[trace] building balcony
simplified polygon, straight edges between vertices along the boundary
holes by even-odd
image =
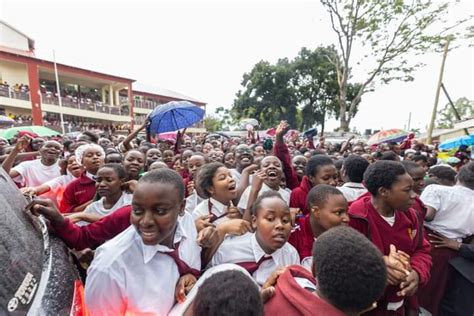
[[[75,116],[92,118],[110,121],[126,122],[130,122],[130,114],[128,106],[117,107],[104,104],[101,102],[88,99],[81,99],[70,97],[61,97],[62,109],[63,114],[66,114]],[[59,102],[59,98],[49,93],[41,93],[42,100],[41,102],[43,111],[56,113],[60,113]]]
[[[89,111],[109,114],[125,116],[129,116],[128,104],[119,108],[114,106],[106,105],[99,101],[95,101],[88,99],[80,99],[68,97],[61,97],[62,105],[63,107],[67,107],[75,109],[85,110]],[[50,94],[42,94],[42,104],[59,105],[59,98]]]
[[[10,87],[8,87],[4,85],[0,85],[0,96],[3,97],[21,100],[28,101],[30,101],[30,96],[29,91],[15,91]]]

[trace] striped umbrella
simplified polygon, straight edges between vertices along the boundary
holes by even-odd
[[[383,143],[394,142],[400,142],[404,140],[407,136],[410,133],[400,129],[390,129],[388,130],[382,130],[374,134],[368,139],[367,144],[370,145],[375,145]]]

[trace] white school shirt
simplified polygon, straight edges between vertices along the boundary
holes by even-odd
[[[65,175],[62,175],[46,182],[45,185],[46,185],[51,189],[49,190],[54,190],[59,187],[63,187],[64,188],[71,182],[76,179],[72,174],[69,173]]]
[[[26,187],[35,187],[41,185],[50,180],[61,176],[60,169],[59,165],[57,160],[52,166],[46,166],[42,164],[41,159],[38,159],[30,161],[25,161],[19,164],[11,169],[17,171],[20,175],[12,180],[16,181],[14,182],[20,183]]]
[[[341,187],[337,187],[343,194],[347,201],[351,202],[355,200],[367,192],[368,192],[366,188],[360,183],[350,182],[344,183]]]
[[[425,226],[449,238],[458,240],[474,234],[474,191],[466,187],[459,185],[451,186],[446,186],[433,184],[425,188],[420,197],[423,203],[436,211],[433,221],[425,221]]]
[[[205,199],[199,196],[196,192],[196,190],[194,190],[192,194],[189,195],[186,199],[185,211],[186,211],[191,214],[193,213],[193,212],[200,203]]]
[[[175,303],[175,289],[177,282],[180,277],[177,265],[171,257],[160,252],[169,252],[173,250],[163,245],[146,246],[133,225],[123,232],[97,249],[94,259],[88,271],[87,281],[85,289],[85,300],[91,316],[124,315],[128,313],[132,315],[167,315]],[[201,249],[196,242],[197,232],[191,215],[185,212],[184,216],[179,218],[177,227],[174,237],[174,243],[179,243],[179,257],[192,268],[200,270],[201,266],[200,253]]]
[[[209,265],[214,266],[225,263],[258,262],[263,256],[268,256],[261,247],[256,240],[255,233],[247,233],[241,236],[235,236],[226,238],[215,253]],[[270,255],[273,259],[263,261],[257,270],[253,273],[253,277],[259,285],[263,285],[274,270],[275,271],[278,267],[296,264],[300,264],[300,261],[298,253],[292,245],[287,242],[282,247]]]
[[[236,185],[238,186],[240,182],[242,175],[237,169],[230,169],[230,171],[232,178],[236,181]],[[253,175],[249,175],[249,184],[252,184],[253,179]]]
[[[207,215],[209,215],[209,201],[211,204],[211,213],[220,219],[215,220],[213,223],[217,225],[230,219],[226,216],[220,217],[221,216],[227,212],[228,206],[225,205],[211,197],[211,198],[203,200],[194,210],[192,214],[194,219],[195,220],[202,216]]]
[[[244,191],[242,194],[238,204],[238,208],[244,210],[246,210],[248,203],[252,187],[248,186]],[[289,205],[290,197],[290,193],[284,189],[280,188],[277,192],[278,192],[286,203],[288,205]],[[263,183],[262,187],[258,194],[258,196],[267,191],[271,191],[272,190],[269,186],[264,183]]]
[[[98,215],[102,217],[109,215],[114,212],[118,209],[122,207],[127,205],[131,205],[133,195],[122,191],[122,194],[118,201],[109,209],[104,208],[104,203],[105,197],[103,197],[99,200],[92,203],[85,208],[84,213],[94,214]],[[81,221],[76,224],[81,226],[85,226],[91,223],[85,221]]]

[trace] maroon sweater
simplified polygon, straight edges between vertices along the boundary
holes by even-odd
[[[279,158],[282,163],[283,168],[285,175],[287,187],[292,190],[300,186],[300,182],[298,179],[297,174],[293,167],[292,168],[291,157],[287,145],[284,143],[277,143],[274,148],[274,152],[275,156]]]
[[[327,302],[318,297],[315,293],[303,288],[296,282],[295,277],[303,278],[316,285],[316,281],[310,272],[301,266],[293,265],[286,268],[285,272],[279,276],[275,289],[275,295],[264,305],[264,315],[301,315],[324,316],[343,316],[345,314]]]
[[[430,245],[423,235],[423,226],[419,221],[415,210],[399,211],[395,211],[395,222],[393,227],[388,224],[380,215],[376,210],[372,204],[370,194],[353,202],[349,208],[349,212],[350,220],[349,225],[369,238],[376,247],[381,251],[383,255],[388,255],[390,251],[390,244],[394,244],[397,250],[402,250],[410,256],[410,263],[413,269],[418,273],[420,286],[426,284],[430,277],[430,271],[432,264],[432,260],[430,254]],[[382,298],[379,300],[377,309],[369,312],[369,315],[382,315],[386,308],[387,302],[396,302],[402,299],[395,294],[400,290],[399,287],[388,285]]]
[[[293,208],[299,208],[305,215],[309,213],[309,209],[307,207],[307,196],[312,187],[312,185],[307,176],[304,176],[301,182],[300,186],[292,190],[290,197],[290,207]]]
[[[314,236],[311,227],[309,214],[299,220],[295,229],[291,233],[288,241],[291,245],[295,247],[298,252],[301,262],[304,258],[312,256],[312,251],[314,240]]]
[[[80,177],[76,179],[69,183],[65,189],[60,207],[61,213],[72,213],[74,208],[92,200],[96,193],[96,182],[88,177],[83,173]]]
[[[80,226],[73,224],[67,217],[62,225],[53,227],[58,235],[66,244],[70,248],[78,250],[89,248],[94,249],[98,247],[108,240],[112,239],[130,226],[130,216],[132,208],[129,204],[104,217],[98,221],[85,226]]]

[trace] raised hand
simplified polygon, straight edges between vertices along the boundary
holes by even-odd
[[[289,130],[290,129],[290,125],[284,120],[282,120],[279,124],[276,130],[276,136],[277,138],[280,137],[282,138]]]
[[[260,170],[255,173],[252,183],[252,189],[257,192],[259,192],[261,189],[265,180],[267,179],[267,176],[265,172],[261,170]]]
[[[25,150],[27,149],[29,144],[31,140],[31,139],[29,136],[25,135],[18,139],[15,145],[15,150],[20,151]]]

